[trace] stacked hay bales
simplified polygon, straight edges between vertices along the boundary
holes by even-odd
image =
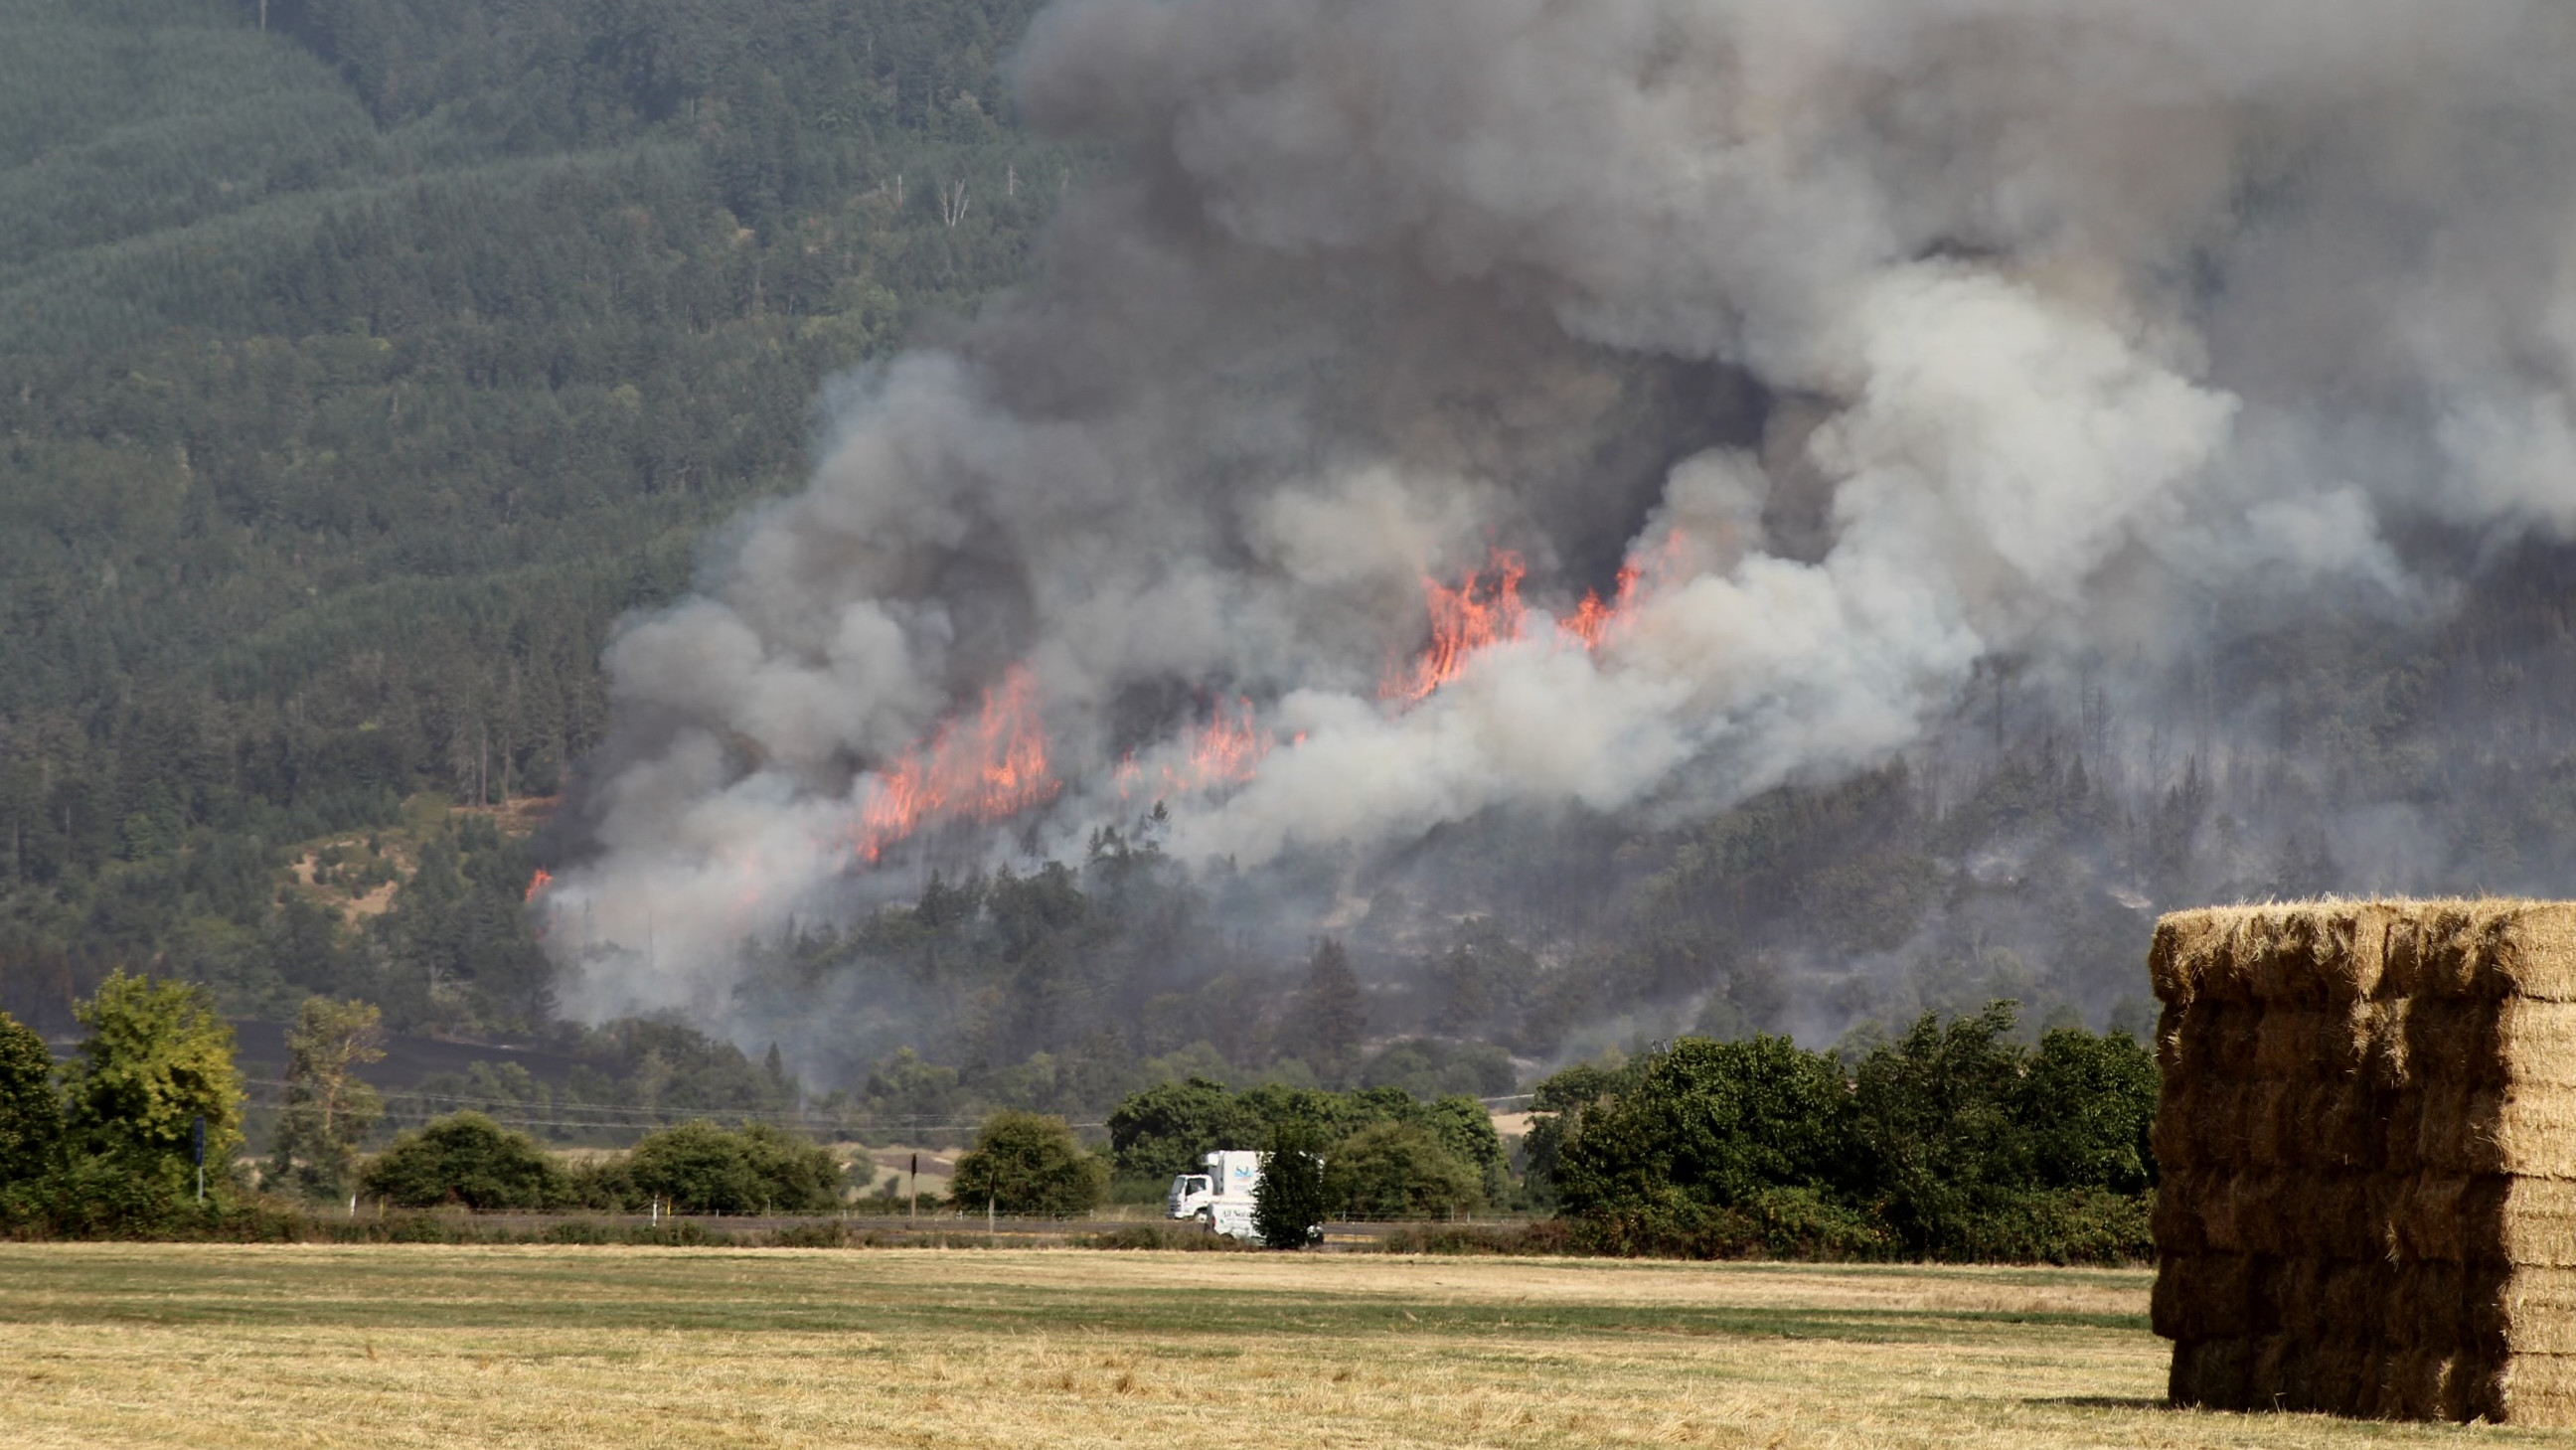
[[[2157,1048],[2164,1082],[2153,1142],[2164,1171],[2153,1226],[2160,1259],[2153,1327],[2176,1342],[2169,1389],[2175,1402],[2223,1408],[2283,1408],[2382,1417],[2576,1425],[2576,904],[2487,901],[2329,902],[2179,912],[2159,922],[2149,966],[2164,1009]]]

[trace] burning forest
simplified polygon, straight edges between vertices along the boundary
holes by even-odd
[[[2562,761],[2566,558],[2576,521],[2563,71],[2570,21],[2529,5],[2399,6],[1744,4],[1061,0],[1039,15],[1010,68],[1027,119],[1109,158],[1066,196],[1024,285],[851,382],[807,488],[743,519],[684,601],[628,621],[608,649],[618,715],[531,890],[569,1009],[592,1018],[676,1008],[848,1062],[941,1037],[963,1055],[1177,1050],[1198,1028],[1140,1028],[1142,1007],[1255,991],[1269,1056],[1298,1055],[1299,975],[1319,934],[1353,942],[1380,1026],[1552,1055],[1629,1031],[1790,1029],[1812,1038],[1913,1008],[2015,994],[2099,1021],[2127,1010],[2152,911],[2185,893],[2538,886],[2573,862],[2553,794],[2514,787]],[[954,931],[959,890],[975,895],[1009,971],[981,984],[936,980],[916,933]],[[2467,672],[2501,682],[2478,712],[2388,694]],[[2522,796],[2500,843],[2457,800]],[[1025,895],[1043,931],[988,915]]]

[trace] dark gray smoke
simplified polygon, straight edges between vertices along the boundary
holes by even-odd
[[[625,943],[566,982],[577,1012],[723,1006],[740,940],[867,896],[866,819],[894,760],[1025,666],[1062,788],[993,841],[1056,850],[1159,796],[1177,856],[1251,867],[1289,853],[1381,849],[1500,808],[1572,806],[1672,821],[1787,783],[1828,783],[1921,749],[1995,661],[2064,686],[2118,661],[2112,691],[2151,695],[2226,637],[2315,617],[2432,626],[2474,561],[2404,542],[2576,534],[2572,25],[2561,8],[2505,3],[1990,0],[1062,0],[1036,22],[1016,66],[1023,109],[1041,125],[1124,158],[1067,202],[1032,280],[962,331],[863,380],[809,489],[747,520],[689,598],[613,643],[621,762],[595,792],[595,855],[560,876],[555,944]],[[1423,644],[1425,576],[1453,583],[1503,548],[1528,560],[1526,627],[1409,709],[1381,699],[1381,681]],[[1241,697],[1275,745],[1250,781],[1202,781],[1178,761],[1212,707]],[[1593,649],[1554,627],[1628,562],[1641,570],[1634,601]]]

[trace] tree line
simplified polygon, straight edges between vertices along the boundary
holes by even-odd
[[[1506,1145],[1484,1104],[1464,1094],[1425,1099],[1394,1088],[1336,1091],[1265,1084],[1238,1090],[1198,1077],[1133,1092],[1107,1119],[1105,1144],[1086,1146],[1062,1117],[1010,1110],[989,1114],[955,1167],[947,1206],[1071,1217],[1094,1210],[1121,1180],[1153,1197],[1215,1150],[1260,1148],[1270,1155],[1260,1219],[1283,1247],[1325,1219],[1451,1219],[1486,1208],[1555,1211],[1546,1245],[1620,1254],[2112,1262],[2145,1256],[2156,1167],[2148,1142],[2158,1088],[2155,1061],[2133,1038],[2060,1027],[2023,1043],[2009,1002],[1966,1016],[1924,1018],[1849,1060],[1774,1037],[1680,1040],[1624,1062],[1574,1065],[1536,1085],[1527,1134]],[[384,1102],[358,1071],[380,1054],[381,1014],[364,1002],[310,999],[290,1032],[287,1089],[263,1166],[244,1172],[243,1089],[230,1032],[201,986],[116,973],[79,1010],[88,1035],[60,1066],[32,1030],[0,1015],[0,1222],[23,1232],[71,1235],[201,1230],[261,1194],[329,1204],[362,1196],[396,1206],[548,1211],[809,1212],[860,1199],[832,1152],[806,1136],[768,1124],[686,1121],[650,1132],[628,1150],[571,1163],[479,1111],[445,1113],[365,1154]]]

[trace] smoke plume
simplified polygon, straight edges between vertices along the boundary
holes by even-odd
[[[581,809],[589,842],[548,893],[559,949],[613,939],[627,950],[567,976],[574,1010],[722,1009],[736,942],[868,900],[905,853],[1059,852],[1162,801],[1166,850],[1191,863],[1363,858],[1501,808],[1688,818],[1784,783],[1826,784],[1916,749],[1996,660],[2045,677],[2101,668],[2143,683],[2229,632],[2331,615],[2427,628],[2480,556],[2517,537],[2576,537],[2572,23],[2562,8],[2510,3],[2019,0],[1059,0],[1031,29],[1013,67],[1024,114],[1118,159],[1072,188],[1029,281],[954,333],[856,380],[809,487],[739,523],[686,601],[627,627],[608,651],[620,725]]]

